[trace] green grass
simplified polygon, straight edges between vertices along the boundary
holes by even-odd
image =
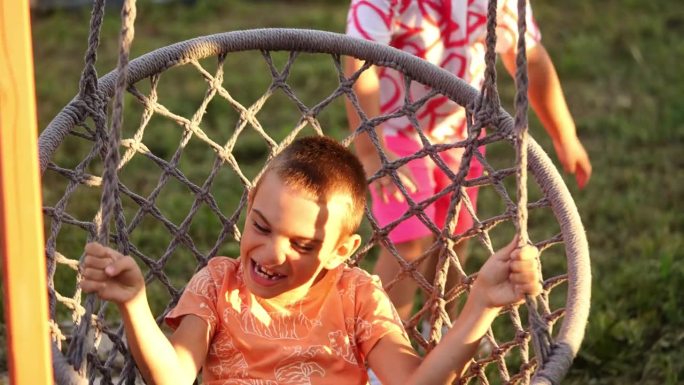
[[[680,201],[684,194],[682,181],[684,132],[684,83],[679,67],[684,54],[684,4],[672,1],[560,1],[534,2],[535,15],[543,33],[544,43],[555,62],[580,135],[592,159],[594,174],[586,190],[579,191],[570,176],[564,176],[582,216],[591,248],[593,280],[592,308],[585,341],[565,382],[569,384],[676,384],[684,381],[684,359],[680,347],[684,340],[684,267],[679,263],[684,255],[684,217]],[[191,37],[237,29],[282,26],[342,31],[346,14],[345,1],[230,1],[204,0],[191,7],[174,4],[160,5],[140,4],[132,56]],[[89,10],[34,15],[33,26],[39,123],[42,128],[76,94],[87,36]],[[196,71],[177,69],[163,75],[159,101],[177,113],[190,118],[207,89]],[[256,59],[227,58],[225,83],[247,105],[261,95],[269,84],[265,65],[257,54]],[[336,83],[331,60],[309,61],[305,56],[293,76],[298,95],[308,104],[330,91]],[[145,139],[152,152],[167,160],[173,155],[180,136],[172,123],[154,117]],[[179,168],[198,185],[205,180],[215,156],[193,138],[184,152]],[[283,137],[297,118],[282,107],[292,103],[276,94],[257,117],[275,137]],[[193,196],[178,182],[165,186],[159,208],[175,225],[183,222]],[[115,10],[109,10],[103,28],[97,68],[102,75],[115,67],[118,21]],[[213,246],[218,221],[206,206],[201,208],[188,229],[203,253]],[[235,115],[217,101],[211,104],[202,123],[211,139],[224,144],[234,127],[221,127],[223,121],[234,121]],[[254,176],[267,149],[260,138],[253,135],[239,140],[236,155],[248,177]],[[146,252],[165,247],[171,237],[148,215],[133,243]],[[242,191],[235,176],[222,170],[212,188],[226,216]],[[148,195],[162,173],[146,159],[135,157],[123,178],[143,172],[147,179],[124,181]],[[95,209],[100,191],[80,187],[77,198],[67,208],[77,218],[92,219]],[[190,251],[180,247],[166,269],[176,275],[171,284],[180,288],[195,267]],[[70,138],[59,151],[55,162],[72,168],[85,153],[80,139]],[[324,126],[340,138],[344,133],[345,117],[339,102],[320,117]],[[62,248],[78,253],[85,239],[82,234],[66,226],[59,238]],[[52,205],[62,192],[54,173],[45,173],[44,200]],[[513,88],[501,69],[500,88],[504,102],[511,111]],[[155,310],[163,309],[169,294],[158,284],[151,289]],[[530,131],[546,150],[553,148],[534,117]],[[138,124],[140,109],[128,100],[126,121]],[[60,285],[74,288],[73,273],[60,273]],[[234,255],[236,246],[227,242],[219,252]],[[209,60],[201,63],[212,74],[217,64]],[[95,164],[90,172],[98,175],[101,165]],[[489,200],[485,191],[481,206]]]

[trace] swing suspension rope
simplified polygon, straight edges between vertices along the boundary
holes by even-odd
[[[478,237],[491,254],[494,250],[487,230],[506,220],[513,220],[518,232],[520,245],[531,244],[527,229],[528,208],[546,207],[558,199],[553,197],[527,204],[527,155],[529,150],[527,132],[527,79],[525,49],[525,0],[518,0],[519,30],[517,53],[515,116],[513,129],[502,113],[496,82],[496,0],[489,1],[487,23],[485,80],[479,95],[467,90],[458,95],[436,84],[428,95],[414,102],[406,91],[404,108],[400,111],[368,119],[365,115],[351,87],[361,73],[374,65],[386,65],[404,72],[405,89],[409,90],[412,82],[431,83],[425,63],[371,60],[348,79],[342,73],[339,53],[349,48],[332,45],[328,53],[332,55],[340,81],[338,89],[311,109],[301,102],[286,81],[298,54],[292,51],[282,72],[274,66],[269,49],[262,48],[262,54],[271,71],[273,82],[266,93],[248,109],[238,103],[221,84],[226,50],[220,53],[217,74],[211,75],[188,52],[164,61],[150,77],[152,85],[147,97],[133,85],[139,78],[129,82],[128,60],[135,16],[135,0],[125,0],[122,10],[119,59],[117,71],[99,80],[95,70],[96,54],[104,12],[104,0],[95,0],[93,8],[88,47],[78,95],[50,125],[59,126],[68,120],[69,129],[41,135],[41,170],[49,169],[70,179],[63,197],[54,207],[44,209],[52,219],[51,233],[46,246],[50,279],[50,311],[54,319],[56,302],[60,301],[73,311],[76,325],[65,360],[59,345],[64,338],[56,322],[51,322],[57,343],[53,347],[56,380],[60,385],[93,382],[99,372],[104,383],[112,383],[112,366],[118,351],[127,357],[119,375],[121,379],[135,379],[134,364],[121,341],[122,327],[112,330],[104,322],[105,303],[95,312],[95,296],[88,295],[82,307],[78,288],[74,298],[65,298],[56,291],[52,280],[57,264],[75,265],[56,251],[56,241],[62,223],[75,224],[87,230],[90,238],[107,245],[111,239],[122,253],[136,256],[152,268],[146,279],[159,278],[173,295],[173,304],[180,294],[159,270],[179,243],[188,246],[201,262],[217,254],[219,246],[229,234],[238,240],[237,219],[246,202],[247,191],[254,184],[241,171],[231,152],[239,135],[248,124],[267,141],[272,156],[292,141],[307,124],[322,134],[316,115],[338,97],[347,96],[362,119],[361,125],[345,142],[348,146],[356,135],[367,133],[379,151],[383,166],[368,182],[389,175],[407,198],[410,208],[401,218],[381,228],[368,210],[367,216],[374,236],[351,260],[357,264],[375,245],[382,244],[390,250],[401,266],[402,274],[385,286],[390,287],[408,275],[429,295],[425,306],[405,324],[410,335],[428,351],[435,345],[441,325],[450,322],[444,306],[466,291],[473,278],[465,274],[451,246],[468,237]],[[552,342],[550,327],[561,317],[583,324],[587,310],[561,309],[551,312],[548,303],[548,291],[568,279],[563,275],[544,281],[545,293],[538,298],[527,298],[529,333],[523,327],[517,308],[508,310],[515,332],[514,340],[500,345],[491,329],[485,337],[495,348],[490,356],[473,362],[461,382],[466,383],[473,377],[488,385],[485,368],[493,362],[506,383],[528,383],[535,369],[534,384],[558,383],[568,369],[581,341],[583,329],[567,331],[575,341]],[[157,102],[158,72],[187,61],[196,67],[211,85],[199,111],[190,120],[172,113]],[[432,145],[421,129],[415,112],[429,100],[441,94],[449,96],[466,107],[468,138],[462,142],[446,145]],[[397,168],[416,158],[429,156],[454,182],[450,187],[424,202],[412,202],[396,173]],[[406,116],[416,129],[425,148],[415,154],[392,162],[381,151],[374,127],[397,116]],[[268,137],[255,115],[275,90],[281,90],[296,103],[302,117],[290,134],[279,143]],[[396,224],[415,214],[438,236],[434,246],[413,263],[406,262],[386,236]],[[155,156],[141,144],[142,134],[153,113],[177,121],[185,131],[181,146],[169,163]],[[225,146],[218,145],[198,128],[208,102],[217,94],[226,99],[241,115],[234,134]],[[176,236],[160,260],[149,259],[130,243],[129,234],[146,213],[160,220]],[[183,176],[178,167],[182,147],[194,135],[208,143],[217,153],[217,160],[204,186],[197,186]],[[147,198],[136,195],[119,181],[117,172],[137,152],[144,154],[165,171],[153,193]],[[153,204],[170,176],[189,186],[197,196],[190,214],[179,227],[163,217]],[[202,202],[209,204],[225,226],[213,249],[206,256],[199,252],[187,235],[190,221]],[[246,188],[233,217],[227,218],[207,191],[218,170],[227,163],[232,167]],[[92,150],[74,170],[66,170],[48,161],[52,152],[74,125],[81,125],[88,132],[80,135],[94,141]],[[496,170],[485,161],[477,146],[511,138],[516,149],[516,203],[509,199],[501,181],[512,173],[510,169]],[[478,219],[464,188],[490,182],[510,207],[505,215],[487,220]],[[65,213],[68,199],[79,184],[103,187],[100,210],[92,223],[83,223]],[[123,98],[127,88],[145,107],[140,129],[132,139],[122,140]],[[439,229],[421,213],[423,209],[440,197],[451,193],[450,208],[445,229]],[[437,249],[439,253],[438,269],[434,283],[427,282],[415,266]],[[459,147],[464,149],[462,165],[455,174],[441,160],[438,152]],[[460,209],[467,209],[476,224],[462,235],[453,236],[455,222]],[[570,252],[585,247],[586,240],[569,240],[557,235],[536,245],[542,251],[564,240]],[[103,333],[116,344],[103,362],[94,351],[92,333],[97,341]],[[140,210],[128,226],[124,218],[120,191],[140,204]],[[468,167],[473,158],[484,164],[488,175],[476,181],[466,181]],[[522,362],[517,374],[510,374],[504,357],[515,347],[519,347]],[[459,271],[462,284],[445,293],[446,274],[451,264]],[[97,156],[105,159],[102,179],[86,174],[86,168]],[[416,331],[419,320],[430,313],[431,333],[427,341]],[[106,108],[112,88],[114,96],[110,131],[106,130]],[[588,275],[587,269],[568,263],[568,272]],[[498,129],[483,139],[479,133],[487,126]],[[527,348],[531,338],[535,358],[530,360]],[[587,300],[588,290],[571,287]],[[561,218],[561,229],[576,225]],[[94,121],[94,130],[84,124],[88,116]],[[122,159],[119,154],[119,145],[129,148]],[[116,230],[110,234],[109,225],[113,217]],[[387,52],[373,45],[369,50]],[[238,35],[236,46],[245,44]],[[285,43],[273,43],[276,50]]]

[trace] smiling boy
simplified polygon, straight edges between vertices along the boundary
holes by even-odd
[[[81,285],[85,292],[96,292],[101,298],[116,303],[122,315],[129,347],[142,374],[149,384],[191,384],[202,368],[203,384],[363,384],[367,382],[366,366],[370,367],[385,384],[446,384],[463,371],[482,337],[502,307],[522,300],[525,294],[537,295],[541,290],[535,248],[515,249],[513,242],[492,256],[481,270],[460,316],[438,346],[423,361],[413,350],[399,319],[378,279],[357,268],[347,267],[345,262],[360,245],[361,239],[356,232],[365,210],[366,183],[363,168],[355,156],[335,141],[324,137],[298,139],[270,162],[262,177],[251,192],[238,258],[215,257],[192,278],[177,305],[166,317],[166,321],[175,331],[168,339],[157,325],[147,303],[143,275],[132,258],[95,243],[87,244]]]

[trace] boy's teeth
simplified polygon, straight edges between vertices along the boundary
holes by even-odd
[[[265,270],[262,266],[257,263],[255,263],[255,272],[259,275],[265,278],[272,280],[279,278],[279,274],[275,273],[270,273]]]

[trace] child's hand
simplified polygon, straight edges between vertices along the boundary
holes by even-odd
[[[114,302],[119,305],[125,305],[140,295],[144,295],[144,278],[140,269],[134,260],[130,256],[125,256],[114,250],[97,243],[88,243],[85,248],[85,257],[82,268],[83,279],[80,283],[81,288],[88,293],[96,293],[101,299]]]
[[[574,174],[579,188],[583,189],[588,182],[592,173],[592,166],[588,155],[580,140],[576,137],[562,141],[554,141],[553,144],[560,162],[566,172]]]
[[[526,295],[536,296],[541,293],[542,289],[538,258],[538,250],[533,246],[525,246],[517,249],[517,236],[513,241],[490,257],[481,269],[474,284],[472,295],[478,296],[486,307],[500,307],[523,302]]]
[[[404,202],[405,198],[401,191],[389,176],[385,176],[372,182],[368,187],[375,190],[384,203],[388,203],[392,198],[398,202]],[[379,156],[375,153],[359,155],[359,159],[363,166],[367,176],[369,177],[375,174],[382,166]],[[414,177],[408,165],[404,165],[397,169],[397,175],[399,179],[409,193],[414,193],[418,191],[418,187]],[[389,161],[394,161],[401,158],[385,147],[383,150]]]

